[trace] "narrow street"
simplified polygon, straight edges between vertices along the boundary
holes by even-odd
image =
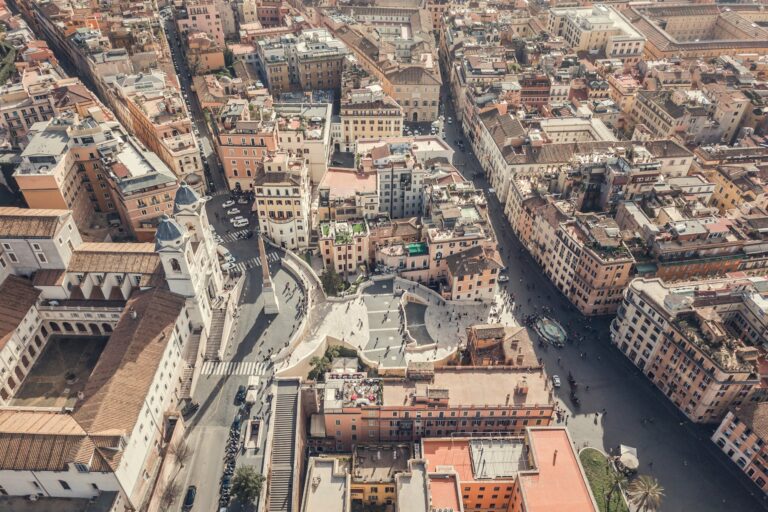
[[[688,510],[720,512],[727,510],[755,511],[768,508],[765,498],[758,498],[753,486],[709,439],[713,429],[692,424],[610,343],[609,324],[613,317],[584,318],[556,289],[511,231],[498,198],[488,191],[490,187],[460,128],[451,102],[446,102],[453,124],[446,124],[446,140],[456,151],[453,163],[466,178],[485,191],[489,201],[489,212],[510,279],[504,288],[522,307],[517,318],[550,307],[554,316],[574,337],[583,336],[585,341],[577,345],[567,344],[564,349],[533,347],[543,361],[549,375],[559,375],[563,381],[570,371],[579,383],[581,404],[578,408],[570,400],[567,386],[558,390],[558,400],[569,416],[567,424],[578,450],[585,446],[594,446],[608,452],[623,444],[637,448],[641,465],[640,472],[654,475],[665,489],[663,510],[679,511]],[[461,152],[455,140],[463,140],[467,153]],[[608,413],[598,419],[595,414],[603,409]],[[652,422],[641,422],[650,417]]]
[[[221,204],[229,198],[225,195],[216,195],[207,204],[210,221],[219,236],[224,239],[224,245],[240,263],[247,262],[243,273],[245,281],[240,299],[239,315],[232,338],[226,349],[222,362],[205,363],[193,398],[201,407],[188,424],[188,441],[194,453],[191,461],[181,473],[179,481],[185,489],[189,485],[196,485],[198,490],[196,505],[201,510],[217,510],[219,483],[224,465],[224,449],[230,428],[239,408],[234,402],[239,385],[247,385],[250,375],[260,376],[261,386],[258,400],[250,413],[266,419],[262,429],[268,429],[269,416],[263,416],[269,407],[267,384],[273,374],[273,368],[269,365],[265,356],[282,348],[289,339],[298,320],[296,314],[298,304],[303,298],[303,291],[299,289],[293,276],[281,268],[282,251],[267,246],[267,256],[274,287],[278,294],[281,310],[279,314],[268,316],[263,313],[261,300],[262,272],[256,239],[233,239],[232,230]],[[255,457],[239,457],[238,464],[254,465],[259,472],[264,471],[262,456],[267,436],[263,436],[261,448]]]

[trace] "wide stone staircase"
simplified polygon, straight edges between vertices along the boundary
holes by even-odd
[[[217,309],[213,311],[212,317],[211,330],[207,342],[204,356],[206,360],[219,358],[219,352],[222,342],[223,342],[222,337],[225,325],[226,317],[226,309]]]
[[[299,386],[298,381],[278,381],[273,424],[273,434],[272,449],[270,459],[270,475],[268,493],[268,511],[273,512],[291,512],[297,509],[298,504],[293,504],[294,473],[297,427],[296,422],[299,394]]]

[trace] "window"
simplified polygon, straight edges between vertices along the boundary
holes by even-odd
[[[71,490],[71,488],[67,482],[63,480],[59,480],[59,482],[63,489],[67,490]]]
[[[76,466],[77,471],[82,473],[89,472],[89,469],[87,465],[80,463],[75,463],[75,468]]]

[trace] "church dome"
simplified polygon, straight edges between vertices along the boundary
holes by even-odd
[[[200,198],[198,195],[186,182],[182,181],[176,193],[174,205],[174,212],[177,212],[182,209],[195,206],[200,202]]]
[[[156,243],[156,251],[165,247],[170,247],[179,246],[183,238],[184,231],[177,222],[166,215],[164,215],[158,224],[155,237]]]

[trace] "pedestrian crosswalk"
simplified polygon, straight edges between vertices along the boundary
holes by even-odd
[[[267,363],[263,362],[243,362],[221,361],[205,361],[201,370],[201,375],[264,375],[267,370]]]
[[[246,270],[261,266],[261,261],[259,256],[255,256],[246,260],[240,261],[236,263],[234,268],[242,272]],[[267,259],[269,263],[276,263],[280,258],[280,254],[275,252],[267,252]]]
[[[229,243],[239,239],[237,238],[250,230],[246,229],[241,229],[243,230],[238,230],[223,234],[224,235],[219,235],[224,243]],[[256,239],[252,238],[253,239],[255,245]]]

